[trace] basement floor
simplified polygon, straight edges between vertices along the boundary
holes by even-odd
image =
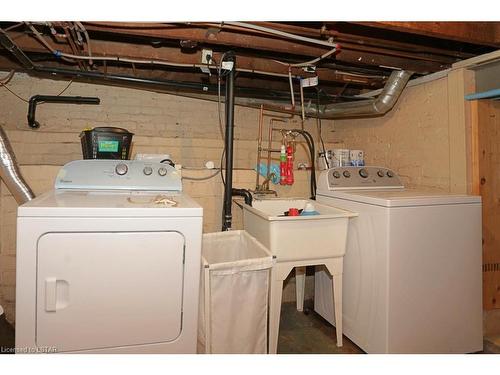
[[[347,338],[344,335],[343,342],[343,347],[336,347],[336,329],[320,316],[313,311],[313,304],[312,299],[304,302],[304,312],[300,312],[296,310],[296,306],[294,302],[282,304],[280,326],[280,331],[278,345],[278,354],[360,354],[364,352]]]
[[[278,354],[360,354],[364,353],[361,349],[344,336],[343,341],[343,347],[339,348],[336,345],[335,332],[335,328],[313,311],[313,306],[312,301],[305,301],[304,308],[304,312],[298,312],[295,307],[295,303],[283,303],[282,308],[278,349]],[[14,330],[3,318],[0,322],[0,354],[12,353],[12,349],[14,345]],[[485,338],[483,354],[500,354],[500,336]]]

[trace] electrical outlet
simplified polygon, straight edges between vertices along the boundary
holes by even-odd
[[[201,64],[209,64],[212,62],[213,52],[212,50],[208,49],[203,49],[202,52]]]

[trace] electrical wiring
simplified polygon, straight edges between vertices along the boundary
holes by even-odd
[[[60,96],[70,87],[73,82],[73,79],[71,79],[65,88],[60,92],[55,96]]]
[[[12,78],[14,76],[15,70],[11,70],[5,77],[0,79],[0,84],[7,84]]]
[[[91,64],[96,61],[108,61],[123,62],[133,64],[140,64],[155,65],[188,68],[199,68],[220,69],[217,65],[189,63],[178,63],[162,60],[153,59],[149,60],[143,59],[135,59],[117,56],[88,56],[65,53],[55,49],[47,41],[31,23],[25,22],[32,31],[37,39],[55,56],[68,62],[75,63],[79,60],[88,60]],[[269,72],[259,70],[239,68],[235,70],[238,72],[280,77],[288,78],[288,74]],[[90,52],[90,46],[89,48],[89,54]]]
[[[314,142],[312,137],[310,133],[304,130],[300,129],[293,129],[286,132],[291,133],[297,133],[301,135],[305,140],[308,147],[311,160],[311,167],[310,186],[311,196],[310,198],[314,200],[316,196],[316,187],[315,164],[315,151]]]
[[[0,83],[0,86],[4,87],[7,90],[13,95],[22,101],[29,103],[29,100],[26,99],[22,97],[13,91],[3,83]]]
[[[289,39],[297,40],[308,43],[315,44],[337,48],[337,45],[328,41],[310,38],[299,35],[286,32],[270,28],[243,22],[236,22],[233,21],[229,22],[221,22],[222,27],[224,24],[236,26],[267,33],[272,34],[283,37]]]
[[[322,136],[322,126],[321,119],[318,115],[316,118],[317,122],[318,132],[320,142],[322,149],[323,155],[327,169],[329,169],[330,168],[328,160],[326,153],[325,145]],[[319,89],[316,90],[317,94],[316,110],[318,114],[319,112],[320,100]]]
[[[326,58],[339,50],[336,47],[331,50],[320,56],[312,60],[300,63],[294,63],[292,64],[284,62],[277,60],[272,60],[280,64],[289,66],[290,67],[303,67],[312,66],[316,63]]]
[[[19,99],[24,102],[29,103],[29,100],[23,97],[16,93],[12,90],[6,85],[12,78],[15,72],[13,69],[7,76],[7,77],[0,80],[0,87],[4,87],[7,90],[13,95]],[[57,96],[61,96],[70,86],[73,82],[73,79],[71,79],[65,88],[56,95]],[[43,102],[38,103],[43,105]]]
[[[277,60],[273,60],[281,64],[288,65],[292,67],[301,67],[310,66],[331,55],[336,52],[339,48],[338,44],[327,41],[310,38],[270,28],[243,22],[225,22],[221,25],[226,24],[241,27],[262,32],[279,36],[284,37],[288,39],[298,40],[304,42],[326,46],[332,47],[331,50],[316,58],[307,62],[291,64],[282,62]]]
[[[91,47],[90,38],[87,31],[81,22],[75,22],[75,24],[83,33],[86,39],[88,52],[88,56],[91,58],[92,58],[92,52]],[[90,65],[93,65],[93,63],[92,59],[90,59],[89,62]]]
[[[224,127],[222,123],[220,107],[221,107],[221,78],[227,74],[223,75],[222,70],[222,65],[226,52],[221,57],[219,62],[217,71],[218,75],[218,97],[217,108],[219,124],[219,128],[224,145],[220,160],[220,169],[219,169],[221,176],[222,182],[225,187],[225,182],[223,172],[223,163],[226,151],[225,146],[225,140]]]
[[[291,97],[292,109],[296,108],[295,107],[295,99],[293,87],[293,83],[292,78],[291,69],[289,66],[289,79],[290,91]]]
[[[27,22],[25,22],[25,23],[34,34],[37,39],[52,53],[57,56],[57,55],[59,51],[55,50],[45,39],[31,23]],[[61,56],[61,59],[65,61],[73,63],[74,61],[63,56]]]
[[[182,179],[188,180],[201,181],[208,180],[217,176],[220,172],[217,168],[216,171],[216,172],[208,176],[204,177],[194,177],[182,176]]]

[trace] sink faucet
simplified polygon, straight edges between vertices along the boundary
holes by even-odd
[[[278,197],[277,191],[269,189],[269,183],[272,178],[275,177],[275,173],[273,172],[272,171],[262,183],[261,185],[257,185],[255,190],[254,193],[257,194],[274,194],[276,198],[277,197]]]

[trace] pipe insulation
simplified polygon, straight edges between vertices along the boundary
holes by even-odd
[[[0,125],[0,176],[3,181],[19,205],[26,203],[34,198],[34,194],[22,176],[10,143],[5,132]]]

